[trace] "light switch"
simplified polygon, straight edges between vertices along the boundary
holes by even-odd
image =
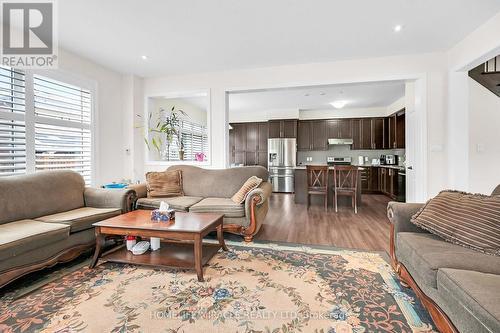
[[[485,152],[486,148],[484,144],[480,143],[478,144],[477,145],[477,152],[480,153]]]

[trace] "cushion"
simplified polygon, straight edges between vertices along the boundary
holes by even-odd
[[[238,191],[232,196],[231,200],[236,203],[240,204],[244,202],[249,192],[256,188],[262,183],[262,179],[255,176],[249,177],[246,181]]]
[[[72,233],[92,228],[92,224],[104,220],[121,214],[121,209],[111,208],[102,208],[84,207],[60,213],[44,216],[35,219],[38,221],[49,223],[59,223],[69,225]]]
[[[446,242],[436,235],[425,233],[402,232],[397,234],[396,245],[396,256],[399,261],[404,264],[412,276],[418,274],[422,282],[436,289],[436,276],[438,268],[453,268],[458,269],[473,270],[486,273],[500,274],[500,257],[488,255],[468,248]]]
[[[70,227],[63,224],[47,223],[31,220],[21,220],[19,221],[11,222],[0,225],[0,260],[2,260],[39,248],[66,238],[69,236]]]
[[[155,209],[159,208],[161,200],[167,202],[171,208],[177,211],[188,211],[189,207],[190,207],[203,199],[204,198],[199,197],[183,196],[178,197],[169,197],[147,198],[142,198],[138,199],[136,205],[137,209]]]
[[[199,202],[189,208],[189,212],[197,212],[202,213],[202,212],[223,214],[226,217],[245,217],[245,212],[244,205],[235,203],[229,198],[205,198]]]
[[[492,195],[495,195],[500,196],[500,185],[499,185],[493,190]]]
[[[182,171],[178,170],[173,171],[155,172],[149,172],[146,174],[147,194],[148,197],[175,197],[184,195],[183,190],[182,175]]]
[[[473,271],[452,269],[445,268],[438,271],[437,278],[437,287],[439,293],[446,302],[447,314],[460,332],[500,332],[500,275],[482,273]]]
[[[67,170],[51,170],[49,171],[38,171],[32,174],[20,175],[8,177],[0,177],[0,224],[3,223],[28,219],[33,219],[40,216],[58,213],[77,208],[84,207],[84,198],[85,182],[81,175],[76,172]]]
[[[419,227],[439,236],[447,241],[476,250],[486,253],[500,256],[500,196],[487,196],[479,194],[471,194],[455,191],[442,191],[434,198],[429,200],[423,208],[416,214],[412,217],[411,222]]]

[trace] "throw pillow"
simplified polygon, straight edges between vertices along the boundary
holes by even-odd
[[[166,197],[183,196],[182,171],[180,170],[173,170],[175,171],[153,172],[149,172],[146,174],[147,196],[150,197]]]
[[[233,195],[231,199],[233,202],[241,204],[245,201],[246,197],[250,191],[256,188],[262,183],[262,179],[255,176],[253,176],[248,179],[238,191]]]
[[[473,194],[455,191],[442,191],[434,198],[429,200],[423,208],[416,214],[412,217],[411,222],[419,227],[428,231],[440,237],[449,242],[480,251],[484,253],[500,256],[500,196],[489,196],[478,194]]]

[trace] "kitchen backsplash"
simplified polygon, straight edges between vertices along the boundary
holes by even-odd
[[[405,156],[405,149],[385,150],[351,150],[349,145],[330,145],[329,150],[325,151],[297,151],[297,164],[312,164],[316,163],[321,164],[326,164],[326,156],[343,157],[352,157],[352,164],[358,164],[358,156],[364,156],[368,157],[368,164],[371,164],[372,159],[381,157],[380,155],[391,155]],[[312,161],[306,161],[307,157],[312,157]],[[400,165],[404,158],[399,158]]]

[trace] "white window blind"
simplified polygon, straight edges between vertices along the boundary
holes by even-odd
[[[198,153],[204,153],[206,161],[208,153],[208,138],[206,126],[201,125],[187,120],[181,120],[180,126],[181,138],[184,148],[184,160],[189,161],[196,161],[195,155]],[[178,151],[179,147],[177,138],[175,136],[168,152],[168,160],[173,161],[179,161],[179,155]]]
[[[91,94],[88,90],[35,74],[33,79],[34,89],[35,135],[35,170],[68,169],[79,172],[84,178],[87,184],[91,184]]]
[[[84,178],[87,184],[91,184],[92,178],[92,95],[90,90],[41,75],[28,73],[0,66],[0,176],[34,172],[40,170],[69,169],[79,172]]]
[[[26,172],[26,146],[25,123],[24,117],[25,111],[25,76],[23,72],[14,70],[7,67],[0,66],[0,175],[12,175]]]

